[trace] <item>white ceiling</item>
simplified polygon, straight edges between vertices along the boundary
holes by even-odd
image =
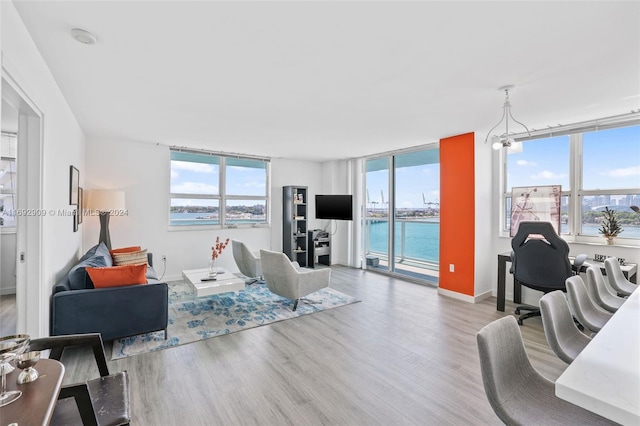
[[[482,138],[502,115],[503,93],[496,89],[508,83],[517,85],[511,96],[514,117],[534,129],[624,113],[640,108],[640,2],[514,2],[391,2],[356,2],[71,1],[13,1],[81,125],[88,137],[121,139],[209,149],[228,152],[319,161],[362,156],[436,141],[444,137],[476,130]],[[68,31],[76,26],[95,33],[98,43],[90,47],[72,40]]]

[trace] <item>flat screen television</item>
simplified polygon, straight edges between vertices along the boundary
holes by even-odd
[[[316,218],[319,219],[348,220],[353,220],[352,195],[315,195],[315,202]]]

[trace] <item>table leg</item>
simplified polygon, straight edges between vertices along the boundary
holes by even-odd
[[[506,266],[506,257],[498,255],[498,275],[497,298],[497,310],[503,312],[505,311],[505,288]]]
[[[521,284],[514,278],[514,303],[518,304],[521,303]]]

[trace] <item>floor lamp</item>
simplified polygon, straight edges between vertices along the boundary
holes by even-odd
[[[108,249],[112,250],[108,225],[109,225],[110,212],[117,210],[125,210],[125,195],[124,191],[108,190],[102,190],[95,189],[91,190],[88,190],[86,196],[86,207],[90,210],[99,212],[100,226],[100,234],[98,244],[103,241]]]

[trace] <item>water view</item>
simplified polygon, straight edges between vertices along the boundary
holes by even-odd
[[[428,262],[439,263],[439,221],[433,219],[426,221],[411,221],[407,220],[396,222],[395,227],[395,240],[394,249],[397,257]],[[370,219],[369,229],[370,231],[367,252],[388,255],[388,221],[384,219]],[[619,243],[624,244],[624,238],[635,239],[640,239],[640,226],[627,225],[623,227],[624,231],[618,237]],[[598,225],[592,224],[583,224],[582,234],[598,236]],[[404,239],[401,237],[404,227]]]

